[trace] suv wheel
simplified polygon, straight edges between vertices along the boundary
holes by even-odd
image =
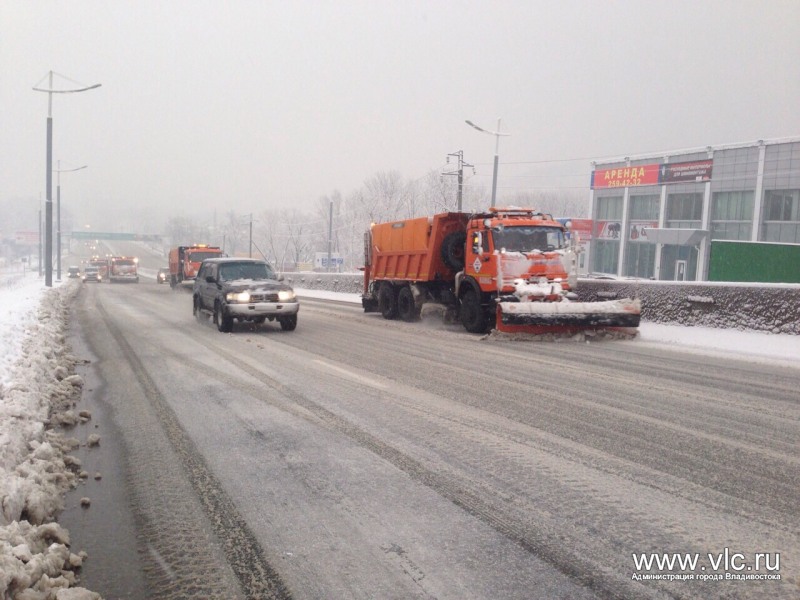
[[[219,331],[225,333],[232,332],[233,318],[225,314],[224,308],[222,307],[220,303],[216,303],[214,313],[214,321],[216,324]]]
[[[283,331],[292,331],[296,329],[297,323],[297,314],[278,317],[279,322]]]

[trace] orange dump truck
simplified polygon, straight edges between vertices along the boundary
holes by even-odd
[[[100,280],[108,280],[109,264],[108,259],[104,257],[97,256],[93,256],[88,262],[88,264],[94,266],[98,267]]]
[[[564,226],[550,216],[528,208],[491,208],[486,213],[472,214],[448,212],[426,217],[373,225],[365,236],[364,289],[361,302],[366,312],[381,312],[385,319],[417,320],[424,303],[442,303],[471,332],[487,332],[493,328],[505,332],[544,333],[569,333],[584,330],[619,329],[633,334],[640,321],[640,301],[630,299],[601,302],[578,302],[575,290],[577,280],[575,251]]]
[[[207,258],[214,258],[224,256],[221,249],[217,247],[204,244],[197,244],[189,246],[178,246],[170,250],[169,257],[170,284],[173,288],[184,282],[193,282],[203,260]]]
[[[138,270],[138,258],[134,257],[116,256],[111,258],[109,262],[109,281],[113,283],[116,282],[132,282],[139,283]]]

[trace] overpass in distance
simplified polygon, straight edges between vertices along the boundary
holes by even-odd
[[[128,241],[139,241],[162,242],[162,235],[158,234],[125,233],[117,232],[81,231],[64,232],[64,236],[77,240],[105,240]]]

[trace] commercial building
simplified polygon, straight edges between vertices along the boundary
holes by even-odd
[[[712,244],[717,240],[759,243],[800,244],[800,137],[797,137],[628,157],[618,160],[592,163],[591,196],[593,227],[587,262],[589,272],[663,280],[707,281]]]

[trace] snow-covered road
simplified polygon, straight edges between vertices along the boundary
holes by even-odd
[[[80,422],[92,418],[67,412],[82,386],[81,378],[72,374],[76,361],[66,343],[71,297],[82,284],[76,281],[57,282],[53,289],[47,289],[35,273],[0,277],[0,447],[0,592],[4,595],[23,589],[34,589],[47,597],[76,600],[98,598],[96,594],[79,587],[74,571],[84,559],[68,546],[69,533],[52,521],[61,509],[63,493],[79,480],[80,470],[77,465],[70,466],[69,451],[77,444],[90,444],[88,439],[69,439],[46,429],[54,403],[65,419]],[[749,360],[800,369],[800,337],[702,328],[688,328],[642,323],[637,344],[678,346],[686,353],[732,355]],[[299,290],[300,296],[360,302],[358,295]]]

